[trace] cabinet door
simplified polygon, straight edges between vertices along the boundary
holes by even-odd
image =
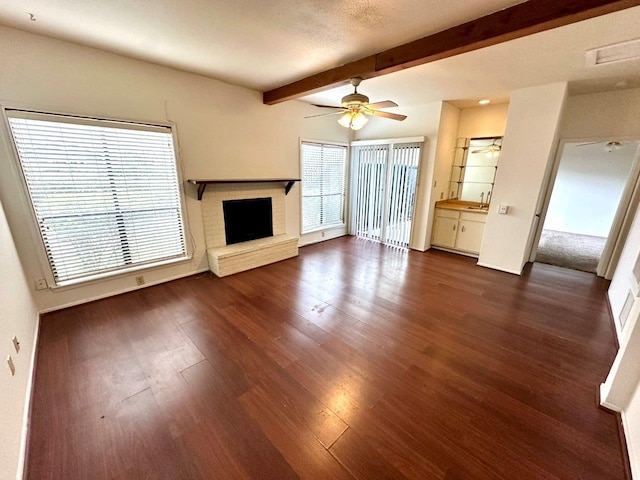
[[[458,231],[455,243],[455,248],[461,250],[474,253],[479,253],[486,223],[466,220],[460,220],[458,228]]]
[[[433,230],[432,239],[432,244],[450,248],[454,248],[456,237],[456,231],[458,227],[458,219],[454,218],[440,217],[436,217]]]

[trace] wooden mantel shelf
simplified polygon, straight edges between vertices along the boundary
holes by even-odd
[[[212,180],[190,179],[186,181],[197,186],[198,188],[198,200],[201,200],[207,185],[212,184],[235,183],[262,183],[285,182],[285,195],[288,194],[296,181],[300,181],[300,179],[284,178],[286,179],[220,179]]]

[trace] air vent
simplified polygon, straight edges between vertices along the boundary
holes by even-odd
[[[587,51],[585,54],[586,66],[594,66],[607,64],[625,61],[636,60],[640,59],[640,39],[636,39],[629,41],[623,42]]]

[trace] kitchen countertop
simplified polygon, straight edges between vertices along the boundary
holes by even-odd
[[[473,212],[487,214],[489,206],[484,206],[481,210],[479,202],[473,202],[457,200],[443,200],[436,203],[435,207],[445,209],[451,210]]]

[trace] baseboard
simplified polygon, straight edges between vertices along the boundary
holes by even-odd
[[[478,254],[451,249],[444,247],[432,245],[430,249],[444,251],[446,252],[460,255],[474,258],[478,258]]]
[[[625,432],[629,431],[629,426],[626,421],[626,415],[619,408],[602,400],[603,394],[604,382],[596,390],[596,403],[597,407],[616,417],[616,424],[618,435],[619,443],[622,455],[623,466],[626,480],[633,480],[631,465],[632,465],[631,459],[635,459],[630,442],[627,441]]]
[[[16,477],[17,480],[22,480],[26,479],[27,475],[28,443],[30,429],[33,395],[33,388],[35,380],[38,347],[40,327],[40,315],[38,315],[33,341],[33,346],[31,354],[31,362],[30,366],[29,377],[25,394],[26,401],[23,416],[23,423],[18,462],[18,469]]]
[[[150,282],[140,286],[136,285],[119,290],[110,292],[96,296],[87,298],[57,306],[40,310],[40,314],[47,313],[94,301],[118,295],[164,283],[209,271],[208,267],[185,273],[161,279],[161,280]]]
[[[501,271],[512,274],[520,276],[522,274],[522,270],[518,270],[506,269],[502,267],[497,266],[485,263],[486,262],[478,262],[477,265],[483,267]]]
[[[627,422],[625,413],[623,412],[617,416],[619,421],[618,428],[623,456],[623,460],[625,464],[625,472],[627,480],[632,480],[634,475],[634,470],[631,465],[638,466],[638,458],[633,450],[633,444],[627,440],[625,432],[630,431],[631,427]],[[636,476],[640,475],[640,471],[635,471]]]

